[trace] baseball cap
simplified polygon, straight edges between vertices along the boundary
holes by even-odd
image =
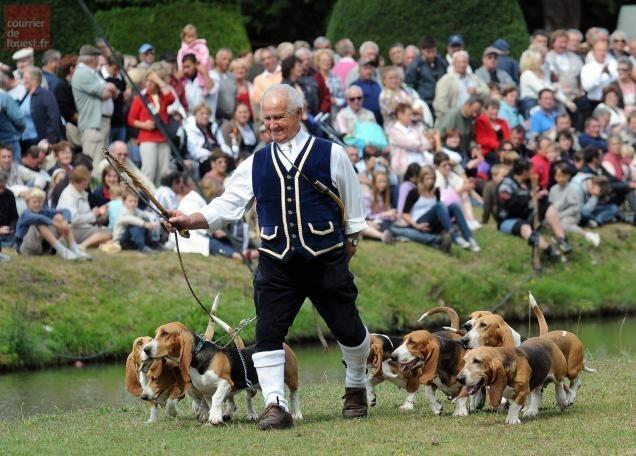
[[[149,51],[154,51],[154,47],[151,44],[147,43],[143,43],[139,48],[138,53],[141,54],[147,53]]]
[[[488,46],[483,52],[482,57],[484,57],[490,54],[502,55],[501,54],[501,50],[495,47],[491,46]]]
[[[101,55],[101,53],[97,47],[88,44],[81,46],[79,52],[79,56],[97,56]]]
[[[448,46],[464,46],[464,40],[462,36],[458,34],[454,34],[449,37],[448,42]]]
[[[499,49],[501,51],[510,51],[510,46],[507,40],[506,40],[502,38],[498,38],[492,45],[492,47]]]
[[[33,58],[34,54],[34,49],[32,48],[26,48],[16,51],[12,56],[12,60],[17,61],[28,58]]]

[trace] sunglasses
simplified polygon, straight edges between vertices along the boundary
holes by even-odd
[[[361,97],[349,97],[348,100],[351,101],[360,101],[364,98],[360,96]]]
[[[617,42],[626,43],[626,40],[622,39],[614,39],[613,42]]]
[[[625,71],[625,72],[629,71],[629,69],[625,67],[620,67],[619,66],[618,71]]]

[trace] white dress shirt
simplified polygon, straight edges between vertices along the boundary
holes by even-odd
[[[238,220],[242,217],[247,207],[251,206],[254,196],[252,177],[253,154],[239,165],[227,183],[225,192],[199,211],[208,222],[210,231],[215,231],[226,223]],[[346,213],[345,230],[346,235],[360,232],[366,228],[364,201],[362,196],[358,179],[343,147],[332,143],[330,165],[332,182],[344,204]],[[281,162],[288,172],[293,167],[289,161],[295,162],[310,136],[301,128],[293,139],[285,143],[279,144],[280,148],[276,153],[282,153]]]
[[[600,63],[593,58],[588,60],[581,70],[581,86],[587,93],[588,100],[602,101],[602,92],[605,87],[609,85],[617,79],[617,63],[615,59],[606,58],[604,63]],[[602,71],[607,64],[608,72]]]

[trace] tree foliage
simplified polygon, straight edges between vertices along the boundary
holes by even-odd
[[[358,47],[365,40],[374,40],[380,45],[381,53],[386,55],[391,44],[397,42],[417,44],[424,35],[430,35],[436,39],[441,50],[445,47],[448,37],[454,33],[461,33],[466,43],[466,48],[472,57],[479,58],[484,48],[490,45],[497,38],[501,37],[509,40],[513,54],[520,54],[528,45],[528,34],[521,10],[516,0],[464,0],[460,2],[453,0],[432,0],[417,2],[406,0],[395,0],[388,2],[381,0],[338,0],[334,7],[327,29],[327,36],[333,41],[346,37],[350,38]]]

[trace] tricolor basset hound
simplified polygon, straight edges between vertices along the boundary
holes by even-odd
[[[419,368],[421,372],[419,379],[419,383],[424,385],[425,394],[431,408],[435,415],[441,415],[443,407],[435,395],[435,391],[438,387],[447,397],[455,399],[455,409],[453,416],[468,416],[467,399],[465,395],[460,396],[461,385],[457,381],[457,375],[463,367],[463,358],[466,350],[459,340],[462,336],[450,331],[442,331],[431,333],[425,330],[418,330],[410,333],[405,336],[401,345],[392,352],[391,359],[399,364],[401,371],[408,371]]]
[[[496,315],[492,312],[488,311],[474,311],[469,315],[469,319],[463,325],[464,330],[468,333],[474,328],[478,319],[489,316]],[[519,346],[524,340],[520,334],[511,327],[502,319],[503,324],[508,330],[514,344],[514,346]]]
[[[236,347],[221,348],[210,341],[206,341],[179,322],[173,322],[158,327],[154,338],[142,348],[150,358],[166,358],[178,364],[180,375],[185,383],[191,383],[193,389],[202,395],[209,408],[208,423],[216,425],[229,418],[234,410],[233,403],[229,399],[240,391],[248,389],[248,380],[254,388],[258,386],[258,378],[252,360],[255,346],[242,347],[240,355]],[[303,418],[299,407],[297,359],[294,352],[285,344],[285,383],[290,391],[290,412],[295,419]],[[256,420],[257,416],[253,409],[251,401],[252,394],[248,392],[247,399],[248,419]],[[224,413],[222,407],[227,398],[228,404]],[[213,316],[217,323],[224,324],[221,320]]]
[[[541,399],[541,392],[544,385],[551,382],[555,384],[556,403],[562,411],[568,406],[566,386],[562,383],[567,370],[566,360],[559,348],[551,340],[538,337],[526,340],[518,347],[481,347],[468,351],[464,357],[464,366],[457,378],[459,382],[467,387],[468,394],[472,394],[483,386],[489,386],[489,398],[492,406],[500,409],[502,397],[509,399],[510,403],[506,420],[506,424],[520,424],[519,413],[525,407],[523,415],[529,417],[537,416]]]
[[[150,416],[147,423],[157,422],[158,416],[158,405],[165,406],[169,416],[177,416],[176,402],[184,397],[187,386],[180,378],[178,366],[170,361],[163,359],[152,360],[148,358],[142,349],[153,338],[146,336],[136,338],[133,343],[131,352],[128,356],[126,364],[125,386],[127,391],[133,395],[151,403]]]

